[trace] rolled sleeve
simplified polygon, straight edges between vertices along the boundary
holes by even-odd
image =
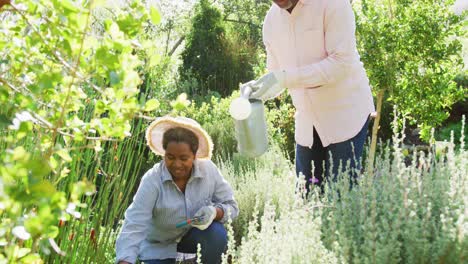
[[[156,178],[151,168],[143,177],[132,203],[126,211],[124,224],[116,242],[116,264],[120,261],[126,261],[131,263],[135,263],[139,254],[139,245],[146,237],[146,232],[150,225],[152,217],[152,210],[155,204],[158,195],[158,191],[156,183]]]

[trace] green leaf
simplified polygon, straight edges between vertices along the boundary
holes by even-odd
[[[10,121],[8,116],[4,114],[0,114],[0,129],[6,128],[7,126],[11,124],[11,119]]]
[[[59,235],[59,230],[57,226],[49,226],[47,230],[46,230],[44,234],[48,237],[53,238],[57,237],[58,233]]]
[[[152,23],[156,25],[160,23],[161,19],[161,17],[159,12],[153,5],[150,9],[150,15]]]
[[[50,182],[46,181],[41,181],[41,182],[30,187],[30,191],[34,197],[48,197],[56,192],[55,188]]]
[[[44,228],[43,224],[39,216],[34,216],[26,219],[24,225],[27,231],[34,237],[42,233],[42,232]]]
[[[19,127],[17,135],[17,139],[21,139],[28,135],[28,132],[32,130],[33,125],[32,122],[28,121],[24,122],[21,122]]]
[[[12,157],[14,161],[19,161],[23,162],[30,158],[30,154],[26,152],[26,151],[23,146],[19,146],[15,148],[13,152],[13,157]]]
[[[43,263],[39,261],[41,261],[41,258],[39,254],[35,253],[36,254],[30,254],[21,259],[22,263],[39,263]]]
[[[57,151],[56,152],[63,160],[67,162],[71,162],[72,160],[72,159],[69,153],[66,149],[61,149]]]
[[[75,13],[79,12],[79,9],[69,0],[62,0],[60,1],[59,1],[62,5],[64,9],[69,11],[71,12],[75,12]]]
[[[27,254],[31,252],[31,249],[29,248],[21,248],[17,251],[16,258],[22,258],[26,256]]]
[[[46,160],[44,158],[40,157],[35,157],[37,158],[34,158],[28,162],[28,166],[30,170],[32,175],[31,176],[38,181],[40,180],[48,174],[51,170],[50,166]]]
[[[144,111],[148,111],[147,112],[156,110],[159,106],[160,104],[158,100],[153,98],[153,99],[148,100],[145,105]]]
[[[71,197],[73,201],[78,201],[83,194],[89,196],[95,193],[96,191],[95,185],[85,179],[79,182],[74,183],[72,187],[72,190]]]

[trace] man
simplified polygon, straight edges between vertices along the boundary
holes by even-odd
[[[368,79],[356,47],[354,14],[349,0],[273,0],[274,3],[266,15],[263,28],[263,39],[267,53],[267,67],[269,72],[257,80],[248,83],[254,91],[250,97],[266,100],[273,98],[287,87],[295,107],[296,172],[305,176],[308,191],[313,182],[323,187],[322,182],[330,174],[335,181],[341,163],[342,171],[349,161],[353,177],[357,177],[357,171],[361,168],[360,161],[367,133],[368,120],[371,113],[375,111]],[[313,175],[311,162],[314,166]]]

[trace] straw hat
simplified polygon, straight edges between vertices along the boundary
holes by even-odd
[[[150,148],[155,154],[159,155],[164,156],[165,152],[162,145],[163,135],[167,130],[176,127],[182,127],[190,130],[195,133],[197,137],[199,142],[199,146],[196,154],[196,158],[201,159],[211,159],[213,144],[211,139],[207,132],[194,120],[189,118],[183,117],[171,117],[168,116],[164,117],[158,118],[150,124],[146,131],[146,137],[147,143]]]

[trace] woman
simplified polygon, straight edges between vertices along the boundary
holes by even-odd
[[[226,250],[227,240],[227,233],[222,223],[238,216],[238,207],[233,195],[233,190],[211,161],[212,142],[209,136],[196,121],[188,118],[179,117],[175,118],[165,117],[156,120],[149,126],[146,132],[147,143],[153,152],[164,157],[163,161],[157,164],[144,175],[133,201],[125,213],[125,221],[116,243],[117,264],[135,263],[137,257],[146,264],[158,264],[175,263],[177,252],[196,253],[197,249],[197,243],[201,245],[202,262],[206,264],[220,263],[222,253]],[[198,219],[191,224],[177,228],[175,224],[194,218]]]

